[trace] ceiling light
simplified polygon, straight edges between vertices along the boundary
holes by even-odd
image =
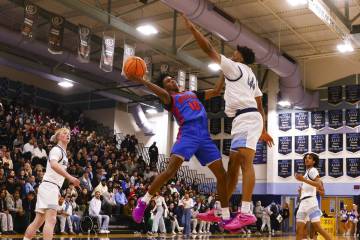
[[[307,0],[287,0],[290,5],[293,6],[303,5],[307,4]]]
[[[157,34],[158,32],[158,30],[153,26],[149,24],[145,24],[147,25],[141,25],[136,28],[137,30],[138,31],[143,34],[147,36]]]
[[[151,114],[155,114],[159,112],[157,110],[153,108],[150,108],[146,110],[146,113]]]
[[[208,65],[209,69],[210,69],[215,72],[219,71],[221,68],[219,64],[215,63],[211,63]]]
[[[291,105],[291,103],[290,102],[285,100],[282,100],[278,102],[278,105],[282,107],[290,107]]]
[[[74,84],[72,82],[68,81],[61,81],[63,82],[58,82],[58,85],[63,88],[70,88],[74,86]]]
[[[350,41],[345,41],[342,43],[337,45],[337,47],[338,51],[342,53],[353,52],[354,50],[354,49]]]

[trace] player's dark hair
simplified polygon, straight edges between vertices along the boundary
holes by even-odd
[[[160,73],[159,77],[158,78],[155,83],[157,86],[158,84],[158,86],[163,88],[164,87],[163,85],[163,81],[166,77],[171,76],[169,73]]]
[[[318,167],[319,161],[320,160],[318,155],[314,153],[306,153],[303,158],[304,163],[305,165],[305,160],[307,157],[308,156],[309,156],[313,159],[315,163],[314,162],[314,167]]]
[[[250,65],[248,64],[253,64],[255,61],[255,55],[252,49],[248,48],[249,47],[241,46],[237,45],[237,50],[242,56],[245,64]]]

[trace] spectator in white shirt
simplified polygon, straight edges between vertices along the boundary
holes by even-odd
[[[106,177],[104,176],[101,177],[101,182],[98,184],[94,190],[92,195],[94,196],[94,195],[97,191],[101,194],[99,195],[103,195],[104,192],[108,192],[108,188],[106,184]]]
[[[57,213],[57,217],[60,223],[60,234],[66,234],[65,230],[66,222],[68,223],[69,228],[69,232],[70,234],[74,234],[71,219],[70,217],[72,213],[72,207],[69,201],[65,201],[64,197],[60,197],[59,201],[59,205]]]
[[[90,202],[89,209],[89,215],[92,217],[97,219],[98,221],[98,225],[100,228],[100,233],[110,233],[110,231],[108,229],[109,220],[110,220],[109,216],[100,214],[102,203],[100,199],[100,192],[96,190],[95,195]]]
[[[34,140],[35,139],[31,138],[28,143],[25,144],[23,148],[23,153],[25,153],[30,152],[32,156],[32,154],[34,149]]]
[[[184,211],[182,220],[184,227],[184,231],[185,235],[189,235],[191,231],[191,222],[192,212],[191,212],[194,205],[193,199],[189,197],[189,195],[187,192],[178,204],[184,207]]]
[[[175,182],[172,182],[170,188],[171,194],[176,193],[178,193],[178,191],[175,185]]]
[[[43,146],[42,142],[36,143],[38,142],[34,141],[34,148],[32,152],[32,165],[36,165],[39,164],[43,166],[44,167],[46,166],[47,158],[47,154],[45,150],[44,148],[43,150]]]

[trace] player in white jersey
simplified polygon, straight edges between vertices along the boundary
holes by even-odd
[[[254,63],[255,59],[254,53],[250,48],[237,46],[237,50],[233,54],[231,59],[219,54],[203,34],[199,32],[191,22],[184,16],[185,22],[187,26],[191,31],[201,49],[215,62],[219,64],[225,77],[225,92],[224,96],[225,102],[225,112],[228,117],[235,117],[232,124],[232,128],[231,132],[232,138],[227,174],[227,192],[229,201],[237,186],[240,168],[242,171],[242,202],[240,211],[235,218],[230,221],[224,221],[224,229],[231,231],[255,223],[256,219],[251,210],[252,195],[255,183],[255,172],[253,166],[253,160],[255,156],[256,146],[259,139],[264,140],[270,147],[274,144],[273,140],[264,127],[264,113],[262,105],[262,94],[255,76],[251,69],[248,65]]]
[[[322,214],[321,209],[320,211],[317,196],[317,190],[323,191],[323,186],[319,174],[318,170],[316,168],[319,162],[319,156],[313,153],[308,153],[304,155],[304,160],[306,171],[304,175],[296,173],[295,175],[296,179],[302,182],[300,194],[300,202],[298,210],[296,216],[296,240],[306,239],[307,235],[306,222],[310,221],[312,226],[316,232],[320,233],[323,237],[327,240],[331,239],[330,235],[323,229],[321,228],[320,221]]]
[[[66,150],[67,146],[70,141],[70,131],[66,128],[62,128],[57,130],[50,140],[57,144],[57,145],[52,148],[49,154],[49,158],[46,169],[46,172],[40,185],[38,190],[36,206],[36,216],[33,222],[28,226],[23,239],[25,240],[29,240],[33,238],[39,228],[45,223],[43,230],[43,240],[51,240],[53,237],[54,227],[56,223],[56,218],[58,205],[58,201],[60,196],[60,190],[66,177],[74,186],[80,186],[80,181],[66,172],[68,161],[66,154]]]

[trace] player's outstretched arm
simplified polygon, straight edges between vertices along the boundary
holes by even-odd
[[[257,108],[261,115],[262,115],[264,123],[263,126],[262,135],[261,133],[260,140],[261,140],[265,141],[269,147],[272,147],[274,144],[274,142],[271,136],[267,133],[265,123],[265,115],[264,110],[262,104],[262,96],[257,96],[259,97],[255,97],[255,99],[257,103]]]
[[[144,85],[147,88],[160,98],[160,99],[164,104],[168,104],[171,102],[171,98],[168,92],[164,89],[154,84],[147,80],[145,76],[142,78],[129,78],[129,80],[137,82]]]
[[[184,19],[186,25],[192,33],[195,39],[202,50],[214,61],[219,64],[221,63],[221,58],[219,54],[215,49],[204,35],[198,30],[196,28],[192,22],[188,19],[187,19],[185,15],[182,15]]]
[[[50,165],[53,170],[57,173],[69,180],[70,182],[74,184],[75,188],[76,187],[80,186],[80,181],[76,178],[70,175],[67,171],[63,169],[59,163],[55,160],[50,160]]]
[[[215,85],[216,86],[212,89],[205,90],[205,100],[208,100],[212,98],[220,95],[224,85],[224,76],[225,75],[221,74]]]

